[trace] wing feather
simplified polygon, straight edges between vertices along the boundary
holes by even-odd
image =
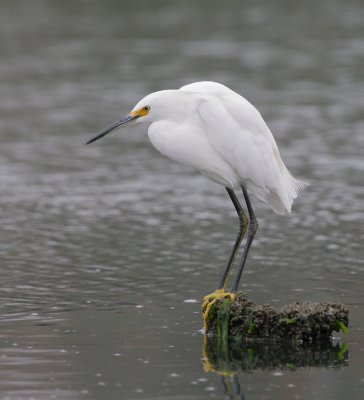
[[[238,105],[236,98],[222,100],[209,96],[200,103],[198,111],[206,131],[207,137],[217,153],[230,165],[241,179],[241,183],[245,183],[250,191],[263,201],[268,203],[278,213],[290,212],[292,200],[296,197],[298,188],[294,179],[285,166],[279,154],[278,148],[270,131],[266,131],[259,118],[254,121],[249,114],[248,120],[243,117],[248,114],[243,104]]]
[[[294,178],[283,163],[278,147],[272,134],[258,110],[246,99],[222,84],[214,82],[197,82],[182,87],[180,90],[209,95],[210,99],[201,103],[199,109],[200,116],[205,126],[208,137],[215,150],[236,172],[254,194],[263,201],[268,203],[276,213],[290,212],[292,203],[299,191],[303,190],[308,184]]]

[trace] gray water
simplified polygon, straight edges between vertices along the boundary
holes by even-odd
[[[361,1],[235,1],[131,2],[109,1],[2,1],[0,16],[0,191],[1,234],[0,243],[0,399],[233,399],[362,399],[364,386],[363,208],[364,54],[364,13]],[[142,127],[123,130],[87,147],[84,142],[129,111],[140,98],[152,91],[175,87],[198,80],[214,80],[224,83],[245,96],[259,108],[275,136],[286,164],[296,176],[309,181],[311,185],[296,201],[291,216],[278,216],[254,198],[253,203],[260,225],[240,286],[254,302],[282,305],[298,301],[341,301],[351,310],[349,334],[337,333],[332,349],[318,354],[323,360],[315,364],[304,355],[292,354],[291,363],[275,365],[260,357],[260,349],[248,352],[252,364],[243,353],[224,360],[224,367],[204,365],[200,299],[216,287],[237,230],[237,218],[224,189],[191,170],[164,159],[152,148]]]

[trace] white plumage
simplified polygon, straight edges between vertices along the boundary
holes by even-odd
[[[234,299],[249,250],[258,226],[249,197],[248,191],[253,193],[277,213],[290,212],[292,203],[299,191],[305,187],[305,183],[294,178],[283,163],[277,146],[272,134],[257,109],[244,98],[223,85],[212,82],[198,82],[184,86],[178,90],[165,90],[150,94],[141,100],[127,116],[121,119],[88,142],[93,142],[119,127],[142,122],[148,124],[148,135],[154,147],[164,155],[182,164],[195,168],[212,180],[225,186],[239,217],[240,227],[233,249],[216,291],[205,297],[203,306],[205,321],[213,303],[219,298],[228,297]],[[244,236],[247,231],[247,239],[243,250],[241,264],[230,292],[225,292],[226,284],[233,264]],[[242,189],[249,216],[247,216],[233,190]]]
[[[212,180],[230,188],[239,189],[242,183],[261,200],[269,205],[277,213],[290,212],[292,203],[299,191],[306,187],[305,183],[294,178],[284,164],[273,136],[257,109],[243,97],[221,84],[213,82],[197,82],[182,87],[178,90],[161,91],[148,95],[137,104],[132,111],[136,111],[145,105],[151,106],[149,114],[139,120],[149,123],[148,134],[153,145],[164,155],[178,162],[195,168]]]

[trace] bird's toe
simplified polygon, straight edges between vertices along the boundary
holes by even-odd
[[[207,329],[207,323],[209,315],[209,313],[211,309],[218,299],[219,300],[225,299],[229,298],[232,303],[235,299],[235,293],[229,292],[225,292],[224,289],[217,289],[216,291],[212,293],[205,296],[204,295],[202,307],[203,315],[204,326],[205,332]]]

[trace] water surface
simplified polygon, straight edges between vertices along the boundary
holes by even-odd
[[[363,92],[363,9],[360,1],[309,1],[298,5],[283,1],[221,5],[219,1],[178,3],[141,1],[125,3],[113,1],[46,2],[4,2],[0,16],[0,121],[1,136],[0,159],[1,266],[0,311],[0,395],[2,399],[177,399],[233,398],[260,399],[361,399],[364,384],[363,297]],[[203,368],[200,299],[215,288],[237,230],[237,218],[224,189],[188,169],[164,159],[151,147],[143,128],[126,129],[90,146],[83,146],[93,135],[129,111],[140,98],[151,91],[176,87],[198,80],[215,80],[227,84],[248,98],[259,108],[275,135],[285,161],[294,174],[309,181],[311,186],[299,197],[290,216],[278,216],[260,202],[253,200],[260,225],[240,287],[256,302],[281,305],[297,301],[342,301],[350,307],[350,333],[337,335],[334,349],[323,352],[315,366],[305,354],[288,365],[246,364],[246,357],[226,364],[231,373],[222,375],[218,368]],[[259,361],[259,350],[249,354]],[[340,352],[346,342],[349,353]]]

